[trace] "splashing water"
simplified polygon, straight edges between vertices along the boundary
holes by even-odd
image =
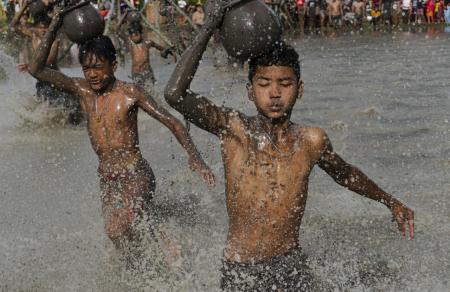
[[[359,167],[384,189],[416,211],[416,238],[407,239],[398,234],[386,208],[343,189],[316,168],[310,176],[309,198],[300,231],[300,242],[316,275],[336,291],[448,291],[448,257],[450,250],[448,169],[449,165],[448,80],[448,36],[439,31],[424,30],[361,32],[355,34],[290,36],[285,40],[295,46],[302,58],[302,78],[305,83],[304,95],[294,108],[292,121],[324,128],[338,153],[347,161]],[[48,118],[43,125],[30,100],[35,92],[32,77],[15,73],[13,59],[0,52],[0,64],[9,80],[1,83],[0,131],[2,150],[0,154],[2,201],[0,209],[0,290],[49,291],[219,291],[221,256],[228,229],[224,189],[223,169],[218,139],[194,126],[191,131],[195,143],[219,180],[217,187],[209,189],[202,184],[199,177],[188,169],[188,156],[168,130],[141,112],[139,119],[140,145],[144,157],[150,162],[157,179],[154,216],[160,224],[169,229],[181,248],[181,259],[169,270],[163,263],[161,240],[147,234],[143,239],[142,253],[134,264],[135,270],[127,270],[104,232],[96,170],[97,161],[84,127],[64,126]],[[232,107],[252,116],[256,109],[246,96],[247,67],[227,67],[223,55],[207,52],[192,85],[192,90],[208,97],[217,104]],[[156,91],[161,92],[174,67],[152,56],[157,81]],[[116,72],[119,79],[128,80],[129,64]],[[81,68],[63,68],[69,76],[81,76]],[[23,115],[20,119],[10,105]],[[142,226],[145,231],[152,227]]]

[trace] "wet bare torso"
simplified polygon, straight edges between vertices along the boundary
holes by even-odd
[[[152,45],[153,41],[147,39],[143,39],[142,42],[141,42],[137,44],[130,40],[129,42],[130,50],[132,58],[132,72],[135,73],[141,73],[146,71],[150,68],[150,64],[149,51]]]
[[[331,11],[331,13],[333,16],[338,15],[342,14],[341,13],[341,9],[340,11],[341,6],[341,2],[339,1],[334,1],[336,2],[331,2],[329,3]]]
[[[299,141],[299,149],[293,156],[283,158],[273,146],[267,137],[255,123],[255,117],[248,118],[240,114],[230,118],[228,134],[222,135],[222,154],[225,167],[227,204],[230,223],[226,247],[224,251],[224,257],[230,261],[251,262],[273,257],[286,252],[298,245],[298,233],[306,202],[309,174],[320,155],[311,148],[309,129],[315,129],[292,124],[288,137],[285,141],[274,141],[283,153],[291,153],[295,148],[294,144]]]
[[[360,14],[364,13],[363,12],[364,3],[362,2],[354,2],[353,5],[355,8],[355,13]]]
[[[137,122],[138,105],[136,104],[136,100],[133,96],[135,86],[125,82],[117,80],[115,86],[107,103],[108,95],[96,97],[97,95],[89,86],[86,80],[79,79],[80,86],[84,88],[83,93],[80,99],[82,108],[86,116],[88,133],[92,146],[99,158],[99,171],[106,173],[121,173],[127,171],[138,161],[142,158],[139,146]],[[96,121],[104,107],[100,122]],[[96,99],[97,101],[97,114],[96,111]]]
[[[55,39],[55,41],[52,45],[51,51],[49,56],[47,60],[46,66],[51,69],[60,71],[57,60],[58,58],[59,41]],[[35,52],[39,44],[42,40],[41,38],[34,34],[31,38],[31,44],[33,52]]]

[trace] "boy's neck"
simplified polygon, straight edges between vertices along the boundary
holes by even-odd
[[[290,112],[288,115],[286,112],[286,116],[280,119],[273,119],[266,117],[258,112],[257,119],[258,125],[271,136],[276,136],[280,135],[283,136],[288,130],[290,123]]]

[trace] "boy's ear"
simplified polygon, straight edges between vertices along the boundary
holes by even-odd
[[[114,62],[113,60],[112,67],[113,72],[116,72],[118,66],[118,62],[116,59]]]
[[[298,94],[297,99],[301,99],[303,94],[304,84],[302,80],[299,80],[298,83]]]
[[[254,101],[253,92],[252,84],[251,83],[247,83],[246,87],[248,92],[248,97],[250,101]]]

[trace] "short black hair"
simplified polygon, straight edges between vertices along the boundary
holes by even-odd
[[[78,58],[81,65],[85,59],[88,55],[91,63],[92,63],[92,58],[94,55],[103,62],[107,60],[110,64],[116,60],[116,50],[114,45],[111,40],[108,36],[103,36],[103,35],[86,42],[82,44],[79,50],[79,54]]]
[[[34,16],[34,23],[36,27],[38,24],[42,24],[46,26],[50,26],[52,19],[46,14],[41,14]]]
[[[142,33],[143,29],[142,25],[138,22],[134,22],[136,23],[131,23],[128,28],[129,33],[131,34],[135,32],[137,32]]]
[[[249,73],[248,78],[250,83],[252,83],[258,67],[262,66],[266,67],[275,65],[276,66],[284,66],[293,68],[294,72],[297,77],[297,81],[299,81],[301,76],[299,56],[292,46],[287,45],[283,42],[278,43],[273,50],[266,52],[256,57],[252,58],[248,61],[249,69]]]

